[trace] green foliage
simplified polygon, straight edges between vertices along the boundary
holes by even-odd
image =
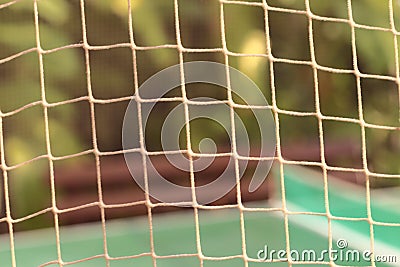
[[[44,69],[44,84],[40,85],[40,69],[38,52],[34,51],[0,65],[0,109],[3,113],[14,111],[30,103],[40,101],[45,97],[46,101],[53,103],[87,95],[85,61],[83,48],[70,48],[43,55]],[[260,7],[224,4],[224,25],[227,47],[231,52],[265,55],[257,57],[241,57],[229,56],[229,63],[250,76],[271,102],[271,82],[266,40],[264,10]],[[44,114],[44,107],[40,104],[3,119],[7,164],[11,166],[47,153]],[[132,52],[128,47],[103,51],[90,51],[91,82],[93,93],[97,98],[111,98],[132,95],[134,90],[133,79]],[[38,0],[40,38],[42,49],[51,49],[82,42],[81,15],[78,1],[58,0]],[[175,17],[173,1],[140,0],[132,2],[133,32],[136,46],[144,47],[170,44],[176,45]],[[193,1],[179,1],[179,13],[182,44],[187,48],[209,48],[222,47],[220,15],[220,4],[216,1]],[[88,41],[92,46],[129,42],[127,0],[87,0],[85,4]],[[83,137],[84,133],[90,132],[91,123],[81,107],[66,105],[61,110],[56,107],[48,108],[50,147],[54,155],[69,155],[93,146],[91,137]],[[268,16],[273,57],[310,61],[311,57],[308,28],[308,17],[304,14],[292,14],[281,12],[269,11]],[[314,78],[311,66],[275,63],[273,67],[278,107],[288,110],[315,112]],[[330,22],[313,19],[313,37],[317,64],[340,69],[353,69],[352,38],[350,23]],[[24,0],[0,10],[0,60],[36,46],[36,40],[32,1]],[[356,28],[355,39],[359,70],[364,73],[395,76],[395,51],[393,32]],[[322,113],[326,115],[358,118],[357,83],[353,74],[334,74],[318,70],[318,89]],[[367,122],[382,125],[398,126],[398,93],[397,84],[374,82],[361,78],[363,114]],[[367,131],[368,162],[372,170],[385,173],[399,173],[399,131],[382,131]],[[20,178],[12,182],[13,194],[18,194],[20,203],[15,203],[17,215],[29,214],[37,210],[37,203],[28,200],[34,197],[41,203],[47,203],[41,196],[48,185],[43,182],[43,177],[48,171],[42,162],[39,167],[27,166],[17,174]],[[179,62],[178,50],[170,48],[136,51],[139,81],[143,81],[161,69]],[[353,17],[356,23],[378,27],[390,28],[387,1],[361,0],[352,2]],[[107,140],[99,140],[100,146],[112,150],[121,149],[120,122],[115,118],[123,118],[124,103],[118,106],[114,114],[95,118],[99,134],[107,136]],[[296,117],[282,117],[283,125],[291,125],[292,130],[281,128],[282,139],[293,142],[315,138],[316,129],[314,121],[305,123]],[[312,12],[317,15],[348,19],[348,13],[345,1],[328,1],[314,0],[310,2]],[[358,142],[361,138],[359,129],[355,127],[327,127],[326,137],[337,140],[348,139]],[[192,140],[197,146],[202,138],[211,135],[221,135],[221,143],[224,139],[224,131],[215,126],[211,131],[202,123],[193,123]],[[184,60],[210,60],[224,62],[224,55],[220,53],[183,53]],[[306,9],[302,1],[267,1],[270,5],[288,8]],[[201,91],[210,97],[222,98],[221,92],[215,89],[213,92]],[[254,127],[250,115],[242,114],[248,121],[248,127]],[[155,119],[153,130],[162,123],[162,119]],[[156,135],[148,138],[158,139]]]
[[[38,101],[38,104],[6,117],[3,121],[3,125],[5,141],[5,158],[8,166],[14,166],[47,154],[46,143],[44,107],[39,103],[44,96],[48,102],[64,100],[70,95],[69,88],[62,83],[69,76],[73,76],[81,70],[78,64],[81,60],[74,51],[68,50],[54,61],[49,57],[43,56],[45,68],[51,68],[51,76],[48,80],[45,71],[45,85],[40,85],[40,75],[39,54],[35,51],[0,65],[0,111],[5,112],[14,112],[28,104]],[[49,174],[47,161],[40,160],[17,168],[9,173],[10,196],[18,196],[10,202],[14,218],[19,218],[50,206],[48,194],[44,193],[49,190],[48,179],[44,179]],[[0,30],[2,34],[0,40],[1,59],[27,49],[36,47],[35,30],[33,19],[33,1],[21,1],[0,12]],[[49,34],[41,37],[41,42],[54,47],[62,43],[69,43],[70,36],[62,30],[65,26],[70,15],[68,9],[69,5],[67,1],[58,0],[56,1],[40,1],[39,7],[41,14],[40,29]],[[57,134],[57,139],[50,138],[50,143],[55,142],[63,145],[56,150],[51,151],[53,155],[62,154],[70,154],[82,146],[78,129],[71,127],[79,111],[71,109],[65,110],[58,118],[52,116],[48,118],[50,135]],[[45,219],[37,219],[31,227],[41,227],[47,224]],[[64,68],[57,68],[61,63]]]

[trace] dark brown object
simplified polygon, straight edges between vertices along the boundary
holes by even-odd
[[[55,173],[57,196],[57,208],[64,210],[60,215],[60,224],[66,224],[79,223],[100,220],[100,211],[97,171],[94,163],[84,165],[74,169],[66,169]],[[126,165],[123,155],[116,155],[112,156],[104,156],[100,158],[100,178],[103,201],[105,205],[105,213],[107,219],[113,218],[147,214],[147,207],[144,201],[146,198],[144,191],[138,186],[132,177]],[[169,163],[167,159],[163,156],[153,156],[151,159],[154,165],[162,176],[174,183],[186,186],[190,186],[190,178],[189,173],[178,169]],[[259,189],[251,193],[247,191],[250,181],[247,177],[251,170],[255,165],[256,161],[250,161],[246,172],[240,183],[241,191],[242,201],[246,201],[267,199],[269,195],[269,184],[268,180],[262,184]],[[211,165],[203,171],[196,173],[196,184],[198,185],[210,183],[215,179],[223,172],[228,160],[228,157],[217,157]],[[233,204],[237,203],[237,187],[234,187],[230,192],[210,205],[220,205]],[[162,212],[181,209],[173,206],[159,208],[153,209],[152,212]],[[93,203],[91,206],[71,211],[66,210],[72,208]],[[150,198],[152,203],[159,203],[156,199]]]
[[[101,189],[106,219],[147,214],[147,207],[145,203],[145,193],[134,181],[126,165],[123,155],[100,156],[100,176],[101,188],[98,184],[96,168],[94,163],[82,165],[74,169],[67,169],[59,170],[55,173],[57,196],[57,205],[59,209],[68,209],[92,203],[91,206],[60,214],[60,220],[61,224],[79,223],[100,220],[99,187]],[[240,182],[242,202],[268,199],[272,192],[272,179],[266,179],[260,188],[251,194],[248,190],[252,169],[257,162],[249,161],[248,169]],[[282,155],[285,159],[315,161],[320,163],[320,150],[318,142],[292,145],[282,148]],[[190,186],[190,178],[189,173],[182,171],[171,165],[164,156],[154,156],[150,159],[161,175],[172,182],[181,185]],[[325,155],[328,163],[334,165],[343,155],[351,157],[357,166],[361,158],[357,154],[358,148],[350,141],[325,144]],[[209,168],[201,172],[196,173],[196,185],[210,183],[222,173],[227,164],[228,157],[217,157]],[[216,205],[237,204],[237,186],[227,194],[210,205]],[[335,174],[344,179],[356,182],[358,176],[354,173],[344,172]],[[173,206],[152,208],[152,212],[164,212],[179,209]],[[155,199],[150,198],[152,203],[158,203]]]

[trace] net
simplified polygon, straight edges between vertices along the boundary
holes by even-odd
[[[88,262],[93,259],[103,258],[107,267],[120,260],[151,257],[153,267],[162,259],[196,257],[201,267],[210,261],[227,261],[241,258],[245,267],[264,261],[248,255],[254,253],[247,250],[245,213],[260,212],[280,212],[283,216],[285,239],[285,251],[290,255],[291,247],[289,217],[296,215],[322,216],[327,222],[328,251],[335,250],[331,227],[334,221],[367,222],[369,235],[369,250],[375,251],[374,229],[378,227],[400,227],[400,223],[373,219],[372,209],[371,187],[381,181],[392,183],[400,177],[398,166],[399,154],[399,124],[400,74],[396,10],[398,3],[392,0],[366,4],[354,0],[317,3],[313,1],[213,1],[200,1],[190,4],[177,0],[140,9],[143,1],[111,1],[94,4],[90,1],[75,1],[70,10],[80,20],[78,24],[63,19],[63,9],[70,5],[65,1],[16,1],[0,3],[0,17],[4,15],[11,22],[3,24],[2,44],[10,54],[0,54],[1,78],[6,81],[12,67],[32,70],[32,96],[25,95],[27,84],[18,84],[27,73],[11,76],[11,84],[4,82],[0,110],[0,148],[4,201],[1,222],[9,236],[11,266],[18,266],[15,241],[15,226],[51,213],[55,236],[56,258],[40,266],[62,266]],[[187,153],[189,160],[189,185],[192,201],[189,205],[194,215],[195,253],[158,255],[154,244],[153,227],[153,213],[156,208],[174,206],[169,203],[155,201],[145,181],[145,200],[114,204],[108,203],[104,198],[102,157],[127,153],[137,153],[144,172],[150,168],[145,156],[163,156],[173,153],[153,148],[143,131],[141,108],[153,101],[157,103],[182,102],[185,127],[183,134],[187,147],[174,153]],[[189,86],[180,86],[177,96],[155,99],[138,98],[138,91],[145,77],[156,72],[148,66],[143,53],[154,53],[152,60],[165,67],[172,66],[171,53],[176,57],[181,79],[185,77],[184,62],[197,60],[195,56],[216,54],[229,75],[229,66],[235,66],[257,82],[270,104],[259,106],[246,103],[239,104],[228,83],[228,89],[222,99],[197,103],[191,99]],[[139,254],[116,256],[110,254],[107,240],[107,211],[140,205],[145,206],[150,239],[150,250]],[[234,160],[235,204],[208,205],[196,202],[194,158],[231,156]],[[60,218],[65,214],[84,210],[90,207],[98,208],[103,253],[76,260],[65,260],[62,253]],[[228,105],[233,139],[229,152],[200,153],[191,148],[197,128],[189,127],[190,105],[210,107],[217,104]],[[257,155],[240,156],[236,149],[234,114],[238,108],[257,110],[270,110],[273,116],[276,151],[272,157]],[[226,209],[233,209],[239,212],[241,254],[219,257],[206,255],[202,246],[199,216],[201,210],[221,212]],[[95,200],[61,209],[58,200],[56,164],[61,161],[79,159],[88,155],[92,156],[95,163]],[[276,207],[248,207],[242,200],[243,189],[240,182],[239,160],[270,162],[273,158],[279,179],[280,201]],[[286,198],[287,181],[285,165],[316,167],[322,175],[324,212],[296,211],[288,208]],[[116,135],[99,133],[103,118],[110,112],[100,106],[122,103],[126,106],[130,100],[138,106],[139,147],[125,149],[111,145],[102,147],[99,138],[115,138]],[[330,199],[329,173],[355,174],[365,184],[366,215],[358,218],[334,215]],[[48,188],[37,192],[49,195],[50,203],[45,208],[16,217],[13,204],[37,184],[16,176],[27,176],[23,168],[39,163],[49,176]],[[106,52],[115,49],[128,49],[117,57],[129,58],[132,67],[130,77],[122,76],[133,83],[127,95],[119,96],[118,77],[111,82],[94,70],[99,64],[103,67],[116,61],[112,54],[101,64],[95,52]],[[331,164],[326,140],[337,137],[337,127],[355,136],[359,143],[353,159]],[[283,143],[291,139],[295,141],[308,139],[316,142],[317,158],[286,157]],[[67,97],[57,92],[58,83],[52,83],[54,67],[63,69],[56,79],[62,80],[64,75],[84,77],[85,83],[77,86],[85,89],[83,96],[73,92]],[[13,47],[7,36],[23,40],[13,31],[22,29],[12,16],[23,10],[28,16],[17,15],[17,19],[28,20],[33,17],[29,31],[34,33],[29,42]],[[49,25],[72,23],[71,29],[80,29],[81,36],[74,35],[76,42],[66,43],[62,36],[50,32]],[[26,113],[39,114],[41,120],[33,123],[44,131],[23,128],[32,126],[27,119],[17,127],[10,122]],[[82,119],[81,130],[77,136],[62,127],[63,114],[71,120]],[[238,27],[242,15],[244,20],[257,16],[258,21],[248,24],[258,29],[247,34],[247,29]],[[67,64],[70,50],[77,50],[82,66]],[[112,21],[117,16],[123,17],[124,29],[120,29],[101,21]],[[73,113],[71,105],[85,103],[85,115]],[[99,38],[103,31],[116,39],[102,44]],[[324,264],[334,266],[336,261],[331,257],[323,262],[302,262],[306,264]],[[207,42],[195,34],[206,36],[215,34],[217,43]],[[102,25],[92,29],[93,41],[89,38],[88,23]],[[33,66],[21,60],[31,55],[37,63]],[[11,135],[22,130],[26,143]],[[119,31],[126,30],[127,38],[122,40],[117,36]],[[290,137],[291,128],[300,128],[300,134]],[[67,109],[52,118],[52,109]],[[75,143],[90,144],[87,149],[77,148]],[[73,139],[65,148],[60,144]],[[94,88],[108,87],[100,93]],[[300,264],[289,259],[287,265]],[[50,57],[65,52],[64,57]],[[211,27],[205,23],[206,18],[210,20]],[[96,17],[96,13],[103,14],[103,18]],[[160,13],[156,8],[168,10]],[[201,13],[196,8],[205,8]],[[113,75],[118,76],[118,68]]]

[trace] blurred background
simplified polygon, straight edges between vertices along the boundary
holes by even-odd
[[[56,199],[58,208],[70,208],[98,201],[98,190],[94,155],[91,151],[94,141],[101,152],[114,152],[119,155],[102,155],[100,159],[105,204],[121,204],[145,199],[134,186],[121,156],[122,121],[129,99],[122,97],[133,96],[136,81],[139,86],[152,75],[165,68],[179,63],[174,16],[174,2],[169,0],[132,1],[133,34],[136,45],[143,48],[136,51],[138,78],[134,81],[132,51],[128,46],[89,50],[92,92],[95,100],[116,100],[105,103],[98,101],[94,104],[94,113],[96,136],[92,132],[91,108],[87,98],[60,105],[56,103],[88,96],[87,73],[85,66],[85,52],[81,45],[71,48],[65,46],[83,43],[80,2],[65,0],[38,0],[40,38],[43,54],[44,76],[44,92],[41,92],[39,58],[35,50],[36,44],[33,1],[23,0],[0,9],[0,110],[3,115],[4,158],[7,166],[19,166],[8,171],[9,195],[12,218],[20,218],[51,207],[50,172],[48,159],[38,157],[47,154],[44,113],[41,101],[44,93],[47,102],[54,105],[48,108],[50,147],[54,157],[61,157],[87,151],[82,155],[54,160]],[[356,76],[351,73],[345,74],[318,70],[318,88],[315,88],[312,66],[305,64],[294,64],[275,62],[273,72],[277,106],[282,110],[302,112],[316,112],[315,89],[319,92],[321,113],[327,116],[360,119]],[[360,79],[362,114],[366,122],[375,125],[398,127],[391,130],[366,127],[367,166],[371,172],[400,175],[399,86],[395,81],[368,77]],[[352,1],[353,16],[356,23],[376,27],[369,29],[355,28],[355,41],[358,67],[361,73],[395,77],[399,75],[396,65],[398,61],[394,35],[391,30],[388,1],[362,0]],[[316,62],[322,66],[337,69],[353,70],[352,37],[350,24],[343,21],[349,17],[346,1],[309,0],[311,11],[317,16],[345,19],[341,21],[312,20]],[[185,48],[222,48],[220,2],[212,0],[187,0],[179,1],[179,20],[182,44]],[[232,2],[223,5],[227,49],[232,53],[267,54],[264,10],[261,6],[239,5]],[[85,12],[88,43],[93,47],[129,43],[128,5],[126,0],[86,0]],[[308,17],[302,13],[290,13],[274,8],[268,12],[272,54],[276,58],[310,61],[311,57],[308,31]],[[318,119],[314,116],[295,116],[279,113],[282,158],[288,159],[320,162]],[[327,165],[362,169],[361,127],[358,123],[323,120],[323,127]],[[229,65],[246,73],[258,86],[272,104],[270,63],[267,57],[236,56],[232,54],[229,58]],[[201,139],[211,135],[222,148],[229,146],[224,131],[217,127],[204,127],[207,122],[197,121],[191,125],[193,144],[196,150]],[[146,144],[149,150],[160,151],[159,134],[156,134],[167,114],[177,103],[160,103],[150,125],[153,135],[146,136]],[[87,208],[60,214],[60,225],[99,219],[99,207]],[[15,225],[15,230],[23,230],[54,225],[51,210]],[[206,96],[224,100],[225,91],[221,88],[202,85],[188,86],[188,97]],[[184,61],[207,60],[225,63],[224,52],[183,52]],[[145,205],[134,208],[106,209],[106,218],[146,213]],[[269,6],[306,11],[304,1],[286,0],[267,0]],[[365,176],[360,172],[334,172],[336,176],[365,186]],[[399,179],[370,178],[372,188],[399,185]],[[399,3],[394,0],[394,25],[400,28]],[[243,111],[249,132],[257,134],[250,115]],[[0,219],[5,216],[4,192],[2,192]],[[0,225],[1,232],[7,230],[4,220]],[[10,60],[6,59],[23,51],[27,52]],[[166,44],[173,45],[169,47],[154,48]],[[95,210],[90,217],[87,209]],[[165,172],[175,175],[167,167]],[[3,189],[3,171],[0,177]],[[179,94],[179,87],[174,93]]]

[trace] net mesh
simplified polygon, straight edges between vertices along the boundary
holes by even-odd
[[[12,266],[18,266],[16,261],[14,237],[14,225],[31,219],[45,213],[52,213],[54,220],[54,228],[56,236],[57,259],[42,265],[58,264],[62,266],[86,261],[96,258],[105,258],[108,267],[112,261],[145,256],[150,256],[155,267],[159,258],[198,257],[202,267],[205,260],[227,260],[236,258],[243,259],[246,267],[251,262],[257,262],[261,260],[249,257],[246,244],[244,212],[263,211],[279,211],[283,213],[286,241],[286,250],[289,254],[291,248],[288,219],[289,215],[301,214],[322,216],[326,217],[328,224],[329,249],[333,250],[332,229],[332,220],[361,220],[369,223],[370,237],[370,249],[374,252],[374,226],[400,226],[400,224],[376,221],[372,218],[371,209],[370,180],[374,178],[400,178],[400,174],[391,174],[372,171],[368,166],[366,134],[367,129],[375,129],[399,132],[399,125],[386,125],[368,122],[364,120],[362,78],[395,82],[397,86],[397,93],[400,100],[400,73],[398,49],[398,39],[399,33],[396,28],[394,10],[396,4],[393,0],[388,1],[390,27],[371,26],[358,23],[354,20],[353,0],[347,0],[347,18],[328,17],[314,14],[310,6],[310,1],[306,0],[304,9],[294,9],[274,6],[266,1],[256,2],[219,0],[219,9],[220,35],[223,46],[215,48],[188,48],[183,45],[181,36],[180,3],[175,0],[173,6],[176,42],[172,44],[165,44],[153,46],[140,46],[136,44],[133,26],[134,17],[130,11],[135,3],[129,0],[127,4],[129,42],[98,46],[92,45],[88,42],[85,4],[85,0],[80,0],[80,12],[82,32],[82,42],[46,50],[41,46],[39,1],[32,1],[36,46],[0,59],[0,65],[12,61],[30,53],[36,53],[39,61],[40,93],[41,99],[8,112],[0,111],[0,143],[1,165],[4,184],[5,216],[0,219],[0,223],[5,223],[8,229],[11,252]],[[277,146],[275,159],[280,170],[280,185],[282,192],[282,206],[277,208],[253,208],[245,207],[242,202],[240,184],[236,187],[237,204],[212,206],[195,205],[193,209],[195,218],[196,242],[197,253],[162,256],[155,252],[153,232],[153,209],[159,206],[169,206],[165,203],[152,203],[149,192],[145,192],[145,201],[109,205],[103,199],[102,174],[100,156],[123,154],[123,149],[105,152],[99,149],[96,122],[96,114],[95,105],[121,102],[134,99],[140,106],[145,100],[131,96],[117,98],[101,99],[95,97],[92,89],[90,52],[106,50],[114,48],[130,48],[132,57],[133,69],[134,94],[139,88],[138,72],[141,67],[136,60],[138,51],[156,50],[168,48],[176,50],[179,55],[179,64],[184,64],[184,53],[222,53],[224,65],[229,66],[231,59],[239,57],[264,58],[268,61],[272,103],[270,107],[273,113],[276,125]],[[86,208],[94,205],[100,208],[104,254],[69,262],[64,262],[61,247],[59,218],[61,214]],[[150,232],[150,251],[142,254],[119,257],[112,257],[108,251],[106,225],[106,209],[110,209],[145,204]],[[89,105],[92,148],[78,153],[61,156],[55,156],[52,150],[49,121],[49,108],[86,101]],[[56,200],[57,193],[55,184],[54,165],[56,161],[80,157],[89,154],[94,155],[96,164],[97,195],[99,201],[64,209],[60,209]],[[10,201],[9,172],[42,159],[48,160],[50,178],[51,206],[47,208],[20,218],[13,218]],[[49,102],[47,97],[44,55],[71,48],[81,48],[84,52],[87,95],[63,101]],[[35,106],[43,107],[46,150],[44,154],[14,165],[7,164],[5,146],[5,136],[3,125],[5,120]],[[210,257],[203,254],[202,249],[199,224],[199,209],[218,210],[228,208],[239,209],[242,253],[238,255],[222,257]],[[306,212],[296,212],[288,210],[285,197],[284,165],[295,165],[319,167],[323,174],[324,197],[326,213]],[[228,50],[225,12],[226,6],[253,7],[262,11],[264,16],[266,53],[239,53]],[[279,108],[277,100],[277,90],[275,82],[275,69],[277,63],[307,66],[312,68],[315,111],[310,112],[296,111]],[[366,189],[367,217],[359,219],[336,216],[331,214],[328,193],[328,175],[329,171],[360,173],[365,175]],[[271,30],[269,18],[271,11],[291,15],[301,15],[307,19],[308,27],[308,43],[310,54],[310,60],[300,60],[278,57],[273,54],[270,34]],[[316,118],[318,125],[318,138],[320,153],[320,161],[288,160],[282,156],[280,120],[281,115]],[[322,124],[327,121],[343,122],[358,125],[361,130],[361,154],[362,166],[358,168],[328,165],[325,155],[324,128]],[[357,108],[357,118],[324,115],[321,109],[319,82],[319,71],[340,74],[349,74],[354,75],[356,82]],[[350,43],[352,54],[352,69],[323,66],[317,62],[314,25],[320,22],[342,23],[349,25],[351,34]],[[360,29],[370,31],[384,32],[391,34],[394,47],[395,76],[366,73],[360,70],[357,55],[356,32]],[[1,12],[21,1],[17,0],[0,4]],[[141,147],[135,152],[147,153],[143,134],[140,130]],[[182,96],[179,100],[187,104],[185,87],[182,87]],[[233,109],[233,96],[228,94],[228,105]],[[187,126],[186,131],[187,140],[190,140],[191,129]],[[190,176],[192,187],[195,183],[193,169]],[[324,264],[335,265],[333,258]],[[185,118],[189,119],[189,110],[185,109]],[[147,169],[146,160],[143,160],[143,169]],[[295,263],[289,259],[288,263],[291,267]],[[152,152],[153,156],[164,152]],[[139,110],[138,118],[140,122],[141,115]],[[184,77],[183,67],[180,75]]]

